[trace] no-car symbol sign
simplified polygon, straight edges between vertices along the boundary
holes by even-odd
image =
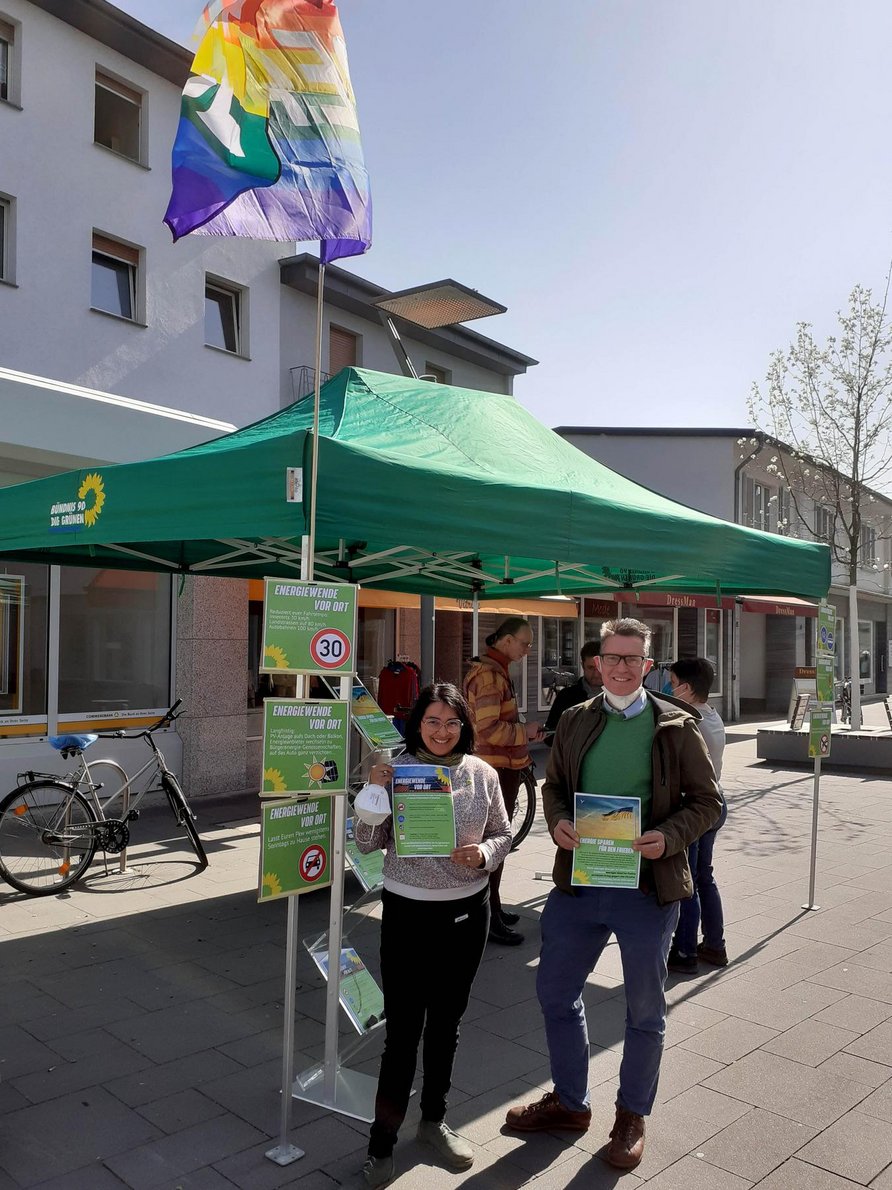
[[[351,650],[350,640],[346,634],[337,628],[327,628],[319,631],[312,638],[310,644],[310,651],[313,661],[323,669],[334,669],[343,667],[349,658]]]
[[[314,883],[323,875],[327,866],[327,857],[325,849],[321,845],[313,844],[304,850],[300,858],[299,867],[301,878],[308,883]]]

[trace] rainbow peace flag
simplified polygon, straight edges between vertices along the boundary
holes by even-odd
[[[176,239],[191,233],[292,241],[320,239],[323,262],[366,252],[371,243],[371,199],[342,30],[334,0],[214,0],[205,7],[198,30],[205,28],[183,94],[180,120],[172,154],[172,194],[164,220]]]

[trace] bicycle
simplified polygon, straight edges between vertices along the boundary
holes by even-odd
[[[130,839],[129,824],[139,816],[139,804],[149,792],[164,791],[178,824],[185,831],[202,871],[209,861],[195,826],[195,816],[174,773],[170,770],[152,735],[175,721],[182,700],[177,700],[155,725],[139,731],[62,735],[48,741],[66,759],[77,758],[76,766],[64,776],[28,772],[19,774],[19,786],[0,802],[0,877],[17,890],[34,896],[51,895],[74,885],[87,871],[98,849],[114,855],[124,851]],[[153,754],[131,779],[116,761],[104,759],[88,762],[84,752],[99,738],[142,739]],[[124,781],[104,799],[99,796],[104,783],[96,779],[98,769],[110,770]],[[153,770],[145,786],[128,805],[125,800],[143,776]],[[121,798],[123,816],[110,818],[106,811]]]
[[[841,724],[850,724],[852,711],[852,686],[850,678],[846,680],[834,683],[835,700],[836,705],[840,707],[840,720]]]
[[[512,839],[511,852],[515,851],[529,834],[535,817],[537,804],[537,787],[534,764],[530,764],[521,772],[521,776],[517,799],[511,818]]]

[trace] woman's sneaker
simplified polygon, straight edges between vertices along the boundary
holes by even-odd
[[[696,973],[698,969],[698,960],[696,955],[683,955],[674,947],[672,946],[667,957],[667,968],[671,972],[690,974]]]
[[[417,1139],[437,1151],[449,1168],[460,1171],[469,1169],[474,1161],[474,1150],[466,1140],[457,1134],[442,1121],[433,1121],[421,1120],[417,1132]]]
[[[711,965],[719,967],[727,966],[729,962],[727,952],[725,947],[717,948],[708,947],[705,943],[701,943],[697,949],[698,957],[703,961]]]
[[[390,1184],[395,1175],[393,1156],[381,1157],[374,1157],[369,1155],[363,1167],[362,1174],[366,1186],[378,1190]]]

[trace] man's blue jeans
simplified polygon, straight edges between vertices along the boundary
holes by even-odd
[[[720,894],[714,878],[713,867],[713,852],[716,836],[727,819],[727,805],[723,803],[723,809],[717,825],[689,846],[688,856],[694,889],[693,897],[681,902],[678,928],[673,943],[676,950],[683,956],[693,956],[697,954],[698,934],[702,924],[703,943],[712,949],[720,951],[725,947],[723,909]]]
[[[574,896],[555,889],[549,895],[542,918],[542,944],[537,979],[537,991],[545,1022],[553,1082],[562,1105],[577,1112],[588,1108],[589,1051],[587,1026],[582,996],[586,979],[593,970],[611,934],[615,934],[621,953],[626,999],[626,1025],[617,1104],[639,1115],[650,1115],[656,1094],[664,1039],[666,1007],[664,989],[667,973],[667,953],[678,918],[678,903],[661,906],[654,897],[635,889],[579,888]]]

